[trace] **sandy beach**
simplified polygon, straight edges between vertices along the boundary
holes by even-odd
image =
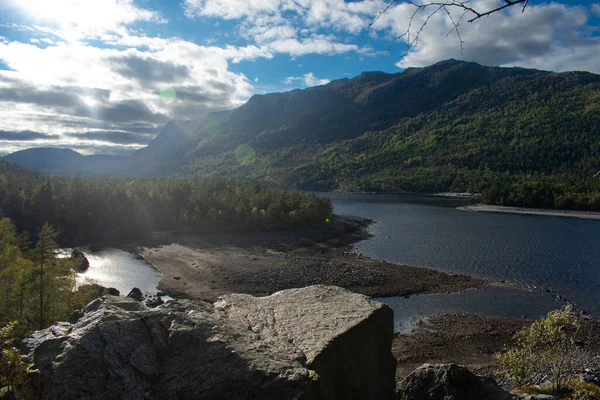
[[[539,209],[516,207],[511,207],[482,204],[457,207],[458,210],[477,212],[506,213],[511,214],[536,215],[564,217],[587,219],[593,219],[600,220],[600,212],[585,211],[565,210]]]

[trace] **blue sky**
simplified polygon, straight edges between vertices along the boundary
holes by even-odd
[[[148,143],[169,119],[198,119],[210,112],[238,107],[255,94],[304,88],[374,70],[396,73],[407,67],[421,67],[449,58],[462,59],[497,66],[517,66],[557,71],[578,70],[600,73],[600,3],[570,1],[549,3],[531,0],[524,13],[518,6],[468,24],[465,16],[459,26],[462,47],[447,13],[443,10],[432,16],[419,38],[418,45],[406,51],[407,37],[394,42],[394,38],[407,31],[414,7],[401,1],[395,3],[372,25],[378,13],[389,4],[383,0],[190,0],[166,1],[134,0],[0,0],[0,154],[40,146],[68,147],[84,153],[129,154]],[[503,0],[475,0],[471,3],[476,10],[485,11],[503,4]],[[428,14],[427,10],[416,15],[410,30],[412,40]],[[449,12],[456,22],[460,17],[460,10],[449,7]]]

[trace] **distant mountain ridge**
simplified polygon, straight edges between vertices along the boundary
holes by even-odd
[[[131,157],[122,156],[100,155],[83,155],[71,149],[42,147],[40,148],[33,148],[15,152],[2,157],[6,160],[13,162],[39,173],[56,176],[70,176],[127,175],[126,171],[133,163]]]
[[[400,73],[366,72],[354,78],[335,80],[326,85],[287,92],[253,96],[247,103],[234,110],[214,113],[197,121],[169,122],[149,146],[138,151],[120,166],[111,168],[113,174],[161,175],[195,177],[222,175],[238,181],[261,181],[279,186],[314,189],[356,189],[383,191],[414,191],[481,190],[486,187],[530,180],[546,179],[555,182],[583,182],[600,168],[600,75],[584,72],[559,73],[519,68],[485,67],[472,62],[446,60],[425,68],[409,68]],[[36,170],[45,173],[78,172],[67,156],[47,168],[40,164]],[[27,150],[5,158],[26,165]]]

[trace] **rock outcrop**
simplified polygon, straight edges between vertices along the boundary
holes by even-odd
[[[135,300],[110,296],[95,300],[69,323],[58,323],[47,329],[33,333],[23,341],[23,346],[39,371],[31,382],[40,398],[50,399],[100,398],[143,399],[167,398],[176,399],[394,399],[394,375],[396,362],[391,352],[393,333],[393,313],[387,306],[341,288],[318,285],[299,289],[285,290],[263,298],[240,294],[222,296],[214,304],[187,300],[171,301],[151,310]]]
[[[144,296],[140,289],[136,287],[135,287],[128,293],[127,297],[141,302],[144,298]]]
[[[550,396],[517,395],[504,390],[492,378],[478,376],[469,371],[466,367],[455,364],[439,364],[433,365],[425,364],[411,373],[402,381],[397,384],[396,400],[519,400],[550,400],[555,398]]]
[[[75,264],[75,268],[82,272],[88,269],[90,265],[88,259],[87,259],[82,251],[78,249],[74,249],[71,254],[71,258],[74,262]]]
[[[101,297],[106,295],[119,296],[120,292],[115,288],[107,288],[95,283],[90,284],[78,285],[78,291],[92,294],[97,297]]]

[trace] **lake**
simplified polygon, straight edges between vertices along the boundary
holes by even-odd
[[[505,280],[536,288],[532,293],[520,294],[508,289],[493,288],[471,291],[457,295],[413,296],[409,299],[400,298],[380,299],[395,308],[397,319],[402,318],[405,323],[411,313],[420,316],[441,312],[474,312],[502,316],[520,316],[537,317],[561,305],[554,296],[544,292],[548,290],[564,296],[578,308],[600,316],[600,221],[571,218],[487,213],[456,210],[456,206],[468,204],[469,200],[452,198],[358,194],[327,194],[332,200],[337,214],[356,215],[378,221],[370,228],[373,237],[355,244],[355,251],[373,258],[403,264],[433,268],[444,271],[497,280]]]
[[[140,258],[136,255],[122,250],[112,248],[92,253],[86,249],[82,249],[90,264],[89,268],[85,271],[77,274],[77,281],[80,285],[87,281],[97,283],[105,287],[112,287],[118,289],[123,296],[127,295],[133,287],[137,287],[141,290],[143,294],[152,295],[156,295],[157,291],[156,287],[163,275],[145,260]]]
[[[579,308],[595,315],[600,315],[600,221],[558,217],[518,215],[460,211],[455,207],[470,203],[465,199],[436,197],[353,194],[324,194],[332,199],[336,213],[366,217],[378,222],[370,227],[373,237],[355,244],[355,251],[371,257],[396,263],[427,267],[453,273],[458,273],[495,280],[505,280],[531,287],[532,291],[493,287],[470,290],[461,293],[379,298],[394,309],[397,330],[406,330],[414,326],[414,321],[432,314],[472,312],[498,316],[536,318],[564,304],[549,290],[565,297]],[[88,279],[107,287],[115,287],[125,296],[135,285],[148,295],[156,294],[156,287],[163,275],[136,255],[115,249],[108,249],[97,253],[85,252],[90,262],[90,268],[79,275],[78,282]]]

